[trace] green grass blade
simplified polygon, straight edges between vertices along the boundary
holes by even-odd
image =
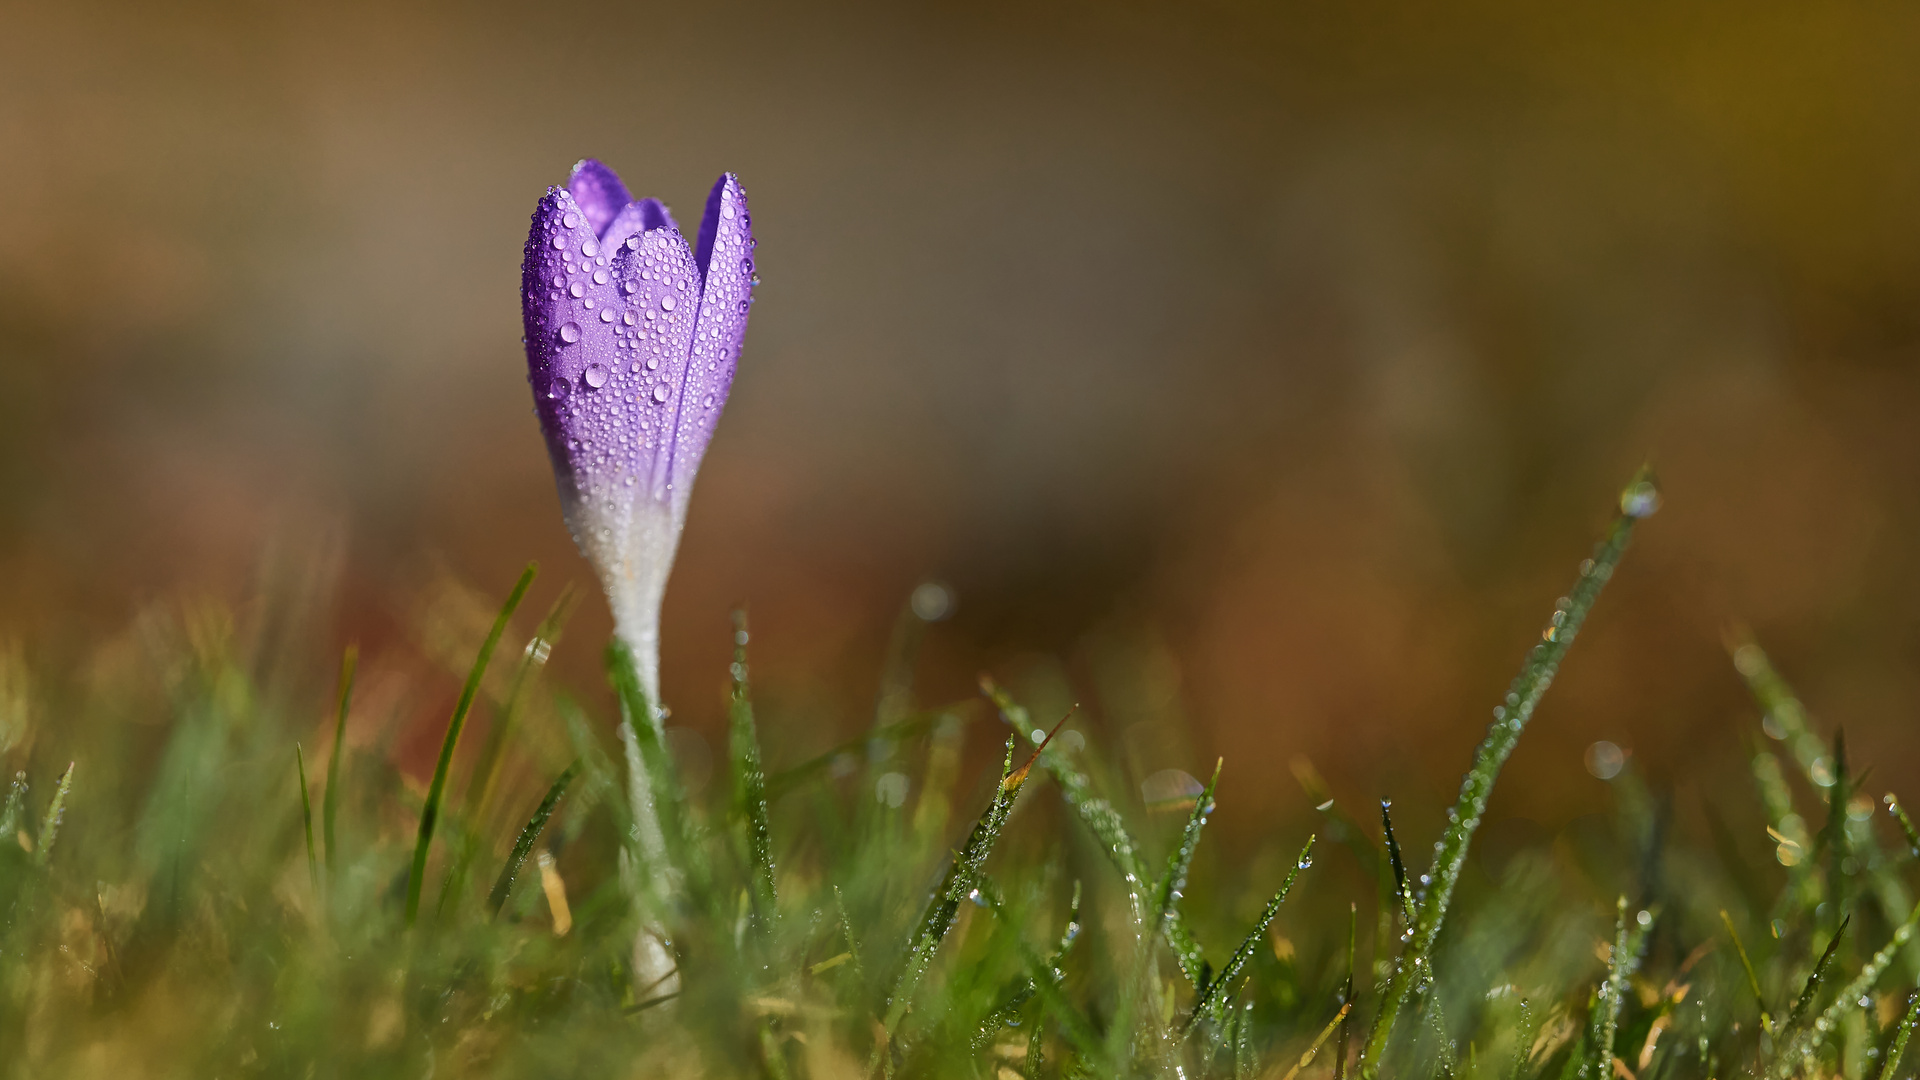
[[[1214,1016],[1227,1000],[1229,991],[1260,947],[1278,911],[1287,898],[1300,872],[1312,864],[1312,851],[1317,837],[1310,836],[1279,889],[1267,903],[1258,919],[1217,976],[1211,980],[1200,994],[1186,1022],[1186,1029],[1190,1032],[1199,1020]]]
[[[960,851],[955,856],[920,920],[906,950],[904,963],[889,992],[883,1026],[889,1039],[897,1029],[927,968],[956,918],[959,906],[975,888],[982,868],[998,840],[1024,783],[1012,778],[1015,741],[1010,739],[1006,746],[1000,785]]]
[[[735,657],[730,669],[731,681],[729,712],[734,807],[746,830],[747,859],[752,880],[752,894],[759,924],[769,934],[778,906],[765,780],[751,698],[747,656],[749,636],[745,611],[735,611]]]
[[[1895,930],[1891,941],[1874,955],[1850,983],[1840,991],[1833,1002],[1809,1025],[1804,1027],[1776,1059],[1774,1069],[1767,1070],[1781,1080],[1788,1080],[1814,1052],[1818,1045],[1837,1029],[1843,1013],[1852,1008],[1858,1008],[1858,999],[1869,994],[1899,952],[1913,937],[1916,926],[1920,926],[1920,904]]]
[[[1880,1069],[1876,1075],[1876,1080],[1889,1080],[1897,1075],[1896,1071],[1916,1023],[1920,1021],[1920,990],[1909,994],[1909,1005],[1903,1018],[1899,1023],[1894,1037],[1886,1052]]]
[[[537,840],[569,786],[584,767],[582,760],[576,760],[556,778],[531,817],[518,835],[506,861],[489,894],[488,905],[490,916],[497,917],[509,896],[514,881],[530,855]]]
[[[66,800],[70,790],[76,763],[70,762],[61,779],[45,813],[36,842],[35,858],[41,866],[47,865],[63,819]]]
[[[1649,916],[1645,922],[1629,918],[1626,896],[1620,896],[1617,902],[1616,934],[1609,957],[1608,973],[1598,992],[1598,1000],[1589,1021],[1587,1040],[1588,1058],[1580,1065],[1579,1076],[1584,1080],[1606,1080],[1614,1075],[1612,1064],[1621,1008],[1630,987],[1628,980],[1638,965],[1639,956],[1653,921],[1648,911],[1640,914]]]
[[[405,909],[405,924],[412,926],[417,916],[426,865],[457,743],[491,658],[506,627],[537,573],[537,565],[530,563],[520,576],[494,622],[474,662],[451,717],[421,815],[407,886]]]
[[[1215,805],[1214,796],[1224,759],[1218,759],[1213,776],[1197,798],[1183,830],[1181,840],[1169,857],[1167,870],[1161,879],[1157,892],[1153,928],[1156,937],[1167,919],[1177,911],[1185,889],[1190,868],[1202,831]]]
[[[1803,1016],[1816,997],[1830,965],[1851,921],[1850,914],[1843,921],[1818,960],[1805,985],[1801,994],[1794,1004],[1786,1021],[1786,1030],[1791,1030]]]
[[[336,721],[333,744],[330,752],[322,810],[325,864],[329,880],[333,880],[337,865],[336,823],[339,787],[342,779],[341,766],[347,723],[358,661],[358,646],[350,643],[344,651],[338,683]]]
[[[1920,832],[1895,795],[1888,793],[1883,799],[1890,815],[1894,817],[1902,829],[1911,855],[1920,857]]]
[[[1390,813],[1391,801],[1383,799],[1381,803],[1381,814],[1384,839],[1394,877],[1395,910],[1402,916],[1405,930],[1411,932],[1417,917],[1412,890],[1408,887],[1406,870],[1401,851],[1393,830]]]
[[[1413,935],[1388,980],[1372,1030],[1361,1052],[1361,1073],[1370,1080],[1376,1076],[1400,1009],[1414,985],[1429,975],[1429,961],[1474,835],[1500,770],[1554,678],[1580,628],[1624,554],[1636,523],[1657,508],[1657,492],[1644,470],[1620,495],[1620,512],[1590,558],[1583,564],[1574,586],[1555,611],[1501,705],[1495,708],[1493,723],[1476,753],[1440,842],[1413,929]]]
[[[317,894],[320,887],[319,864],[316,852],[313,824],[313,817],[308,783],[304,768],[304,755],[300,744],[296,743],[296,762],[303,818],[304,837],[311,883]]]
[[[1772,1023],[1758,978],[1747,951],[1735,928],[1728,912],[1723,908],[1719,915],[1733,943],[1747,981],[1750,992],[1754,997],[1759,1008],[1762,1030],[1772,1031]]]

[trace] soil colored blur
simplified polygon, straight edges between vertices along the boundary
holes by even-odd
[[[348,637],[400,668],[426,655],[451,582],[498,597],[529,557],[547,567],[533,605],[589,574],[565,535],[524,380],[516,289],[528,213],[579,156],[598,156],[688,218],[718,172],[738,171],[754,202],[763,285],[731,405],[707,458],[667,607],[665,688],[679,724],[717,733],[732,605],[751,603],[769,743],[802,752],[868,722],[890,627],[917,582],[947,582],[959,604],[928,636],[919,699],[961,699],[988,668],[1045,714],[1075,702],[1141,766],[1204,774],[1224,754],[1222,829],[1260,832],[1308,807],[1288,764],[1304,754],[1350,799],[1388,794],[1439,813],[1506,682],[1636,466],[1652,460],[1666,492],[1503,780],[1494,816],[1557,822],[1606,805],[1581,753],[1605,738],[1685,803],[1738,777],[1754,715],[1723,651],[1729,625],[1749,623],[1818,714],[1894,779],[1918,763],[1920,620],[1920,11],[1898,5],[1617,5],[1582,15],[1513,5],[753,5],[153,4],[9,0],[0,14],[0,632],[55,666],[83,656],[147,604],[206,594],[242,603],[276,573],[309,582],[316,688]],[[608,619],[593,598],[555,659],[563,680],[593,688]],[[430,746],[445,710],[417,708]]]

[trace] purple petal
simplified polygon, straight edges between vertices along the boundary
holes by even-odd
[[[726,173],[718,180],[708,200],[694,261],[702,276],[702,293],[675,430],[671,467],[677,502],[685,499],[731,387],[747,322],[755,279],[750,217],[746,198],[735,176]]]
[[[596,237],[603,235],[607,226],[632,200],[628,190],[615,172],[597,160],[589,158],[575,164],[568,187],[579,208],[585,215]]]
[[[675,229],[662,228],[631,237],[609,250],[601,245],[569,189],[551,189],[534,216],[523,266],[523,300],[530,383],[565,501],[623,491],[666,491],[676,391],[683,381],[700,285],[685,240]]]
[[[630,236],[660,228],[677,228],[668,210],[659,200],[650,197],[628,204],[598,233],[602,242],[610,247],[622,243]]]

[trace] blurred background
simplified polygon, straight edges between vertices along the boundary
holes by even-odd
[[[46,666],[76,665],[148,605],[205,596],[245,607],[277,573],[310,583],[315,725],[335,649],[360,639],[373,671],[363,723],[418,728],[398,742],[429,754],[457,686],[430,628],[491,606],[530,557],[545,567],[533,604],[591,576],[564,532],[524,378],[516,288],[528,214],[579,156],[598,156],[689,220],[720,170],[739,172],[754,203],[764,281],[730,408],[708,455],[667,606],[665,691],[679,725],[717,733],[733,605],[752,607],[756,688],[776,757],[810,753],[869,724],[889,636],[916,584],[944,582],[955,604],[926,634],[917,700],[963,700],[984,669],[1128,755],[1138,774],[1227,760],[1220,825],[1245,839],[1310,817],[1292,762],[1308,757],[1350,806],[1384,794],[1437,817],[1500,695],[1636,466],[1651,460],[1666,492],[1506,774],[1494,816],[1549,828],[1609,805],[1586,751],[1606,739],[1683,810],[1739,778],[1758,723],[1722,645],[1736,620],[1750,624],[1822,721],[1896,790],[1920,762],[1920,544],[1920,11],[1898,4],[1620,4],[1581,14],[1506,5],[1188,3],[527,5],[3,0],[0,29],[0,632]],[[598,702],[605,608],[590,596],[553,662],[561,683]],[[378,671],[413,673],[383,699]]]

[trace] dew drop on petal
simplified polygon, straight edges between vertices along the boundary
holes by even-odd
[[[568,294],[575,298],[581,298],[584,294],[584,286],[581,282],[575,281],[568,288]]]
[[[735,216],[734,210],[730,202],[723,202],[721,210],[722,217],[727,220],[732,220]]]
[[[614,321],[614,314],[611,309],[602,308],[600,315],[600,320],[604,323],[610,323]]]
[[[585,241],[581,245],[581,253],[585,256],[590,258],[598,254],[599,248],[598,243],[594,240],[590,239]]]
[[[628,238],[625,242],[626,246],[629,250],[638,250],[640,246],[640,240],[637,236]]]
[[[624,326],[633,326],[638,322],[633,312],[629,311],[624,314],[623,319]]]
[[[670,312],[674,310],[676,306],[676,301],[672,296],[662,297],[661,304],[662,309]]]
[[[569,212],[563,216],[563,226],[569,229],[578,227],[580,222],[580,218],[578,214],[573,212]]]
[[[623,289],[626,293],[631,294],[637,292],[639,288],[639,283],[635,280],[629,279],[623,283]]]
[[[552,247],[556,250],[563,250],[566,244],[566,237],[557,235],[552,240]]]
[[[609,370],[603,365],[597,362],[588,365],[584,374],[584,380],[588,386],[597,389],[605,385],[609,377]]]
[[[607,284],[609,280],[609,276],[605,270],[596,270],[593,275],[594,282],[598,285],[603,285]]]
[[[569,344],[579,341],[581,334],[580,327],[575,323],[570,321],[559,327],[558,336],[562,342]]]
[[[564,401],[569,395],[572,389],[565,379],[555,379],[550,382],[548,389],[548,398],[556,401]]]
[[[671,394],[668,387],[665,383],[657,384],[652,393],[652,398],[659,403],[665,403]]]

